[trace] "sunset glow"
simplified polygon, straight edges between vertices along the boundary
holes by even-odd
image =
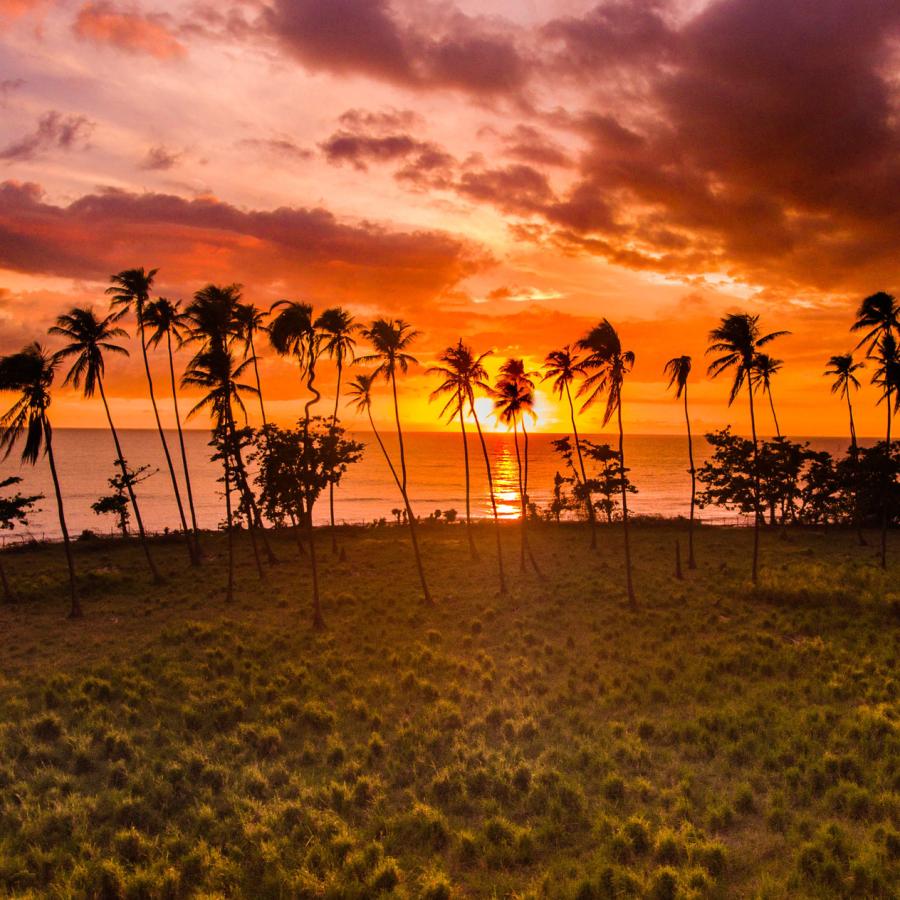
[[[900,6],[881,0],[797,4],[763,0],[610,0],[412,2],[408,0],[243,0],[233,3],[4,0],[0,4],[0,352],[42,335],[60,310],[77,302],[102,305],[108,275],[129,266],[159,267],[157,290],[163,296],[188,298],[207,282],[244,284],[244,297],[264,309],[281,297],[348,306],[363,321],[379,314],[403,317],[423,332],[414,350],[421,363],[399,387],[410,429],[444,428],[427,398],[434,384],[423,373],[440,349],[463,335],[475,348],[540,364],[546,352],[576,339],[601,316],[608,316],[637,357],[623,413],[631,433],[677,432],[681,414],[664,389],[663,362],[676,353],[702,360],[708,332],[722,314],[739,309],[761,314],[763,325],[793,332],[778,348],[785,362],[776,390],[785,425],[794,434],[843,434],[844,410],[820,376],[827,358],[854,346],[847,329],[859,300],[896,279]],[[304,402],[295,370],[262,347],[261,373],[276,422],[295,422]],[[697,376],[692,396],[697,428],[749,427],[744,408],[726,409],[724,386]],[[124,427],[145,425],[149,409],[137,367],[114,361],[108,383]],[[54,400],[57,424],[103,426],[103,412],[62,391]],[[569,413],[539,384],[537,429],[565,430]],[[882,420],[866,376],[858,407],[859,433],[879,434]],[[388,401],[378,398],[375,419],[389,419]],[[598,430],[598,416],[582,415],[582,428]],[[323,366],[322,385],[334,384],[334,372]]]

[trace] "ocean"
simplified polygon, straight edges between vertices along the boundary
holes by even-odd
[[[110,432],[98,429],[56,429],[54,444],[69,530],[73,536],[88,528],[99,533],[115,532],[113,517],[96,515],[90,505],[108,490],[107,479],[115,473],[115,453]],[[667,516],[688,515],[690,495],[686,438],[676,435],[626,435],[626,463],[639,493],[629,496],[629,510],[639,514]],[[465,499],[462,437],[457,433],[405,432],[410,499],[416,515],[426,517],[436,510],[456,509],[461,519],[464,515]],[[367,444],[362,460],[351,467],[335,492],[335,515],[340,523],[357,524],[392,517],[392,510],[401,506],[399,494],[373,435],[357,432],[351,436]],[[178,526],[177,511],[157,431],[146,429],[121,430],[120,437],[130,467],[147,464],[156,472],[136,488],[146,529],[157,532]],[[216,528],[224,519],[224,501],[221,494],[221,465],[209,461],[208,432],[195,430],[184,432],[199,525],[203,528]],[[19,465],[17,450],[2,465],[3,476],[20,475],[22,493],[44,493],[39,512],[30,518],[29,527],[3,536],[6,540],[58,538],[60,534],[47,459],[41,458],[35,467]],[[515,449],[511,433],[485,434],[501,516],[516,518],[519,512]],[[552,450],[551,441],[561,435],[539,433],[529,436],[529,492],[532,500],[543,507],[552,495],[554,473],[565,472],[563,461]],[[491,511],[485,469],[477,434],[469,435],[473,516],[490,517]],[[849,443],[843,438],[807,438],[814,448],[842,454]],[[703,521],[736,522],[735,513],[709,507],[697,513]],[[694,449],[697,467],[709,456],[709,447],[702,435],[695,438]],[[327,496],[323,495],[315,510],[316,525],[328,522]],[[177,432],[167,432],[170,449],[180,471]],[[595,442],[616,445],[616,435],[584,435]],[[389,432],[382,435],[396,461],[397,441]]]

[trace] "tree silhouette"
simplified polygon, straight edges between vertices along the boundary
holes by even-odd
[[[173,463],[159,414],[147,350],[145,314],[157,269],[146,270],[141,267],[121,271],[110,278],[111,286],[106,289],[106,293],[112,296],[112,307],[120,317],[131,311],[135,315],[148,389],[155,420],[169,474],[181,524],[192,565],[199,565],[200,557],[196,542],[188,526]]]
[[[696,469],[694,460],[692,434],[688,405],[688,381],[691,370],[692,360],[690,356],[684,355],[669,360],[664,367],[664,371],[669,377],[667,388],[670,389],[674,386],[676,390],[675,397],[679,400],[683,395],[684,412],[688,444],[689,472],[691,479],[691,495],[689,525],[688,554],[688,569],[696,569],[693,537],[696,496]]]
[[[353,405],[357,410],[366,412],[370,426],[385,459],[403,500],[413,548],[415,562],[426,603],[432,606],[433,602],[428,586],[419,548],[417,532],[417,522],[411,506],[406,488],[393,463],[381,436],[375,424],[371,409],[372,401],[372,388],[378,374],[377,370],[370,373],[360,373],[351,381],[348,390]],[[399,511],[395,511],[399,523]]]
[[[262,423],[264,428],[268,424],[263,399],[258,363],[258,359],[255,348],[255,336],[258,332],[266,330],[265,322],[266,313],[258,309],[251,303],[240,302],[235,305],[233,315],[238,337],[244,344],[244,356],[252,359]]]
[[[545,358],[543,380],[553,379],[553,391],[561,399],[565,395],[569,409],[575,449],[584,488],[586,509],[591,532],[591,549],[597,549],[596,518],[583,457],[581,441],[577,427],[571,387],[576,378],[583,375],[583,361],[569,344],[560,350],[551,351]]]
[[[863,299],[858,309],[856,319],[851,327],[851,331],[864,332],[856,348],[866,347],[867,358],[875,359],[879,366],[872,380],[882,388],[882,399],[885,403],[886,417],[884,484],[882,493],[881,562],[882,569],[887,567],[887,532],[889,515],[887,505],[888,492],[887,487],[889,460],[891,455],[892,405],[891,398],[895,388],[891,374],[893,366],[891,358],[896,352],[896,334],[900,329],[900,306],[893,295],[885,292],[878,292]],[[881,371],[881,382],[876,381],[879,377]]]
[[[19,490],[14,494],[6,494],[0,497],[0,530],[11,531],[18,525],[28,526],[28,516],[32,513],[37,502],[43,498],[43,494],[29,495],[23,495]],[[0,553],[0,582],[2,586],[5,602],[10,603],[16,599],[2,561],[2,553]],[[0,481],[0,491],[22,483],[22,478],[18,476],[10,476]]]
[[[637,602],[633,584],[628,516],[626,476],[627,470],[624,453],[624,433],[622,417],[622,393],[625,377],[633,368],[635,357],[633,351],[623,349],[617,332],[610,322],[605,318],[577,343],[578,348],[588,353],[582,364],[586,377],[579,389],[579,396],[585,397],[582,407],[584,411],[605,397],[606,403],[602,423],[605,427],[615,413],[617,417],[619,437],[619,458],[622,476],[622,512],[627,594],[629,603],[636,608]]]
[[[24,436],[21,460],[34,466],[42,449],[47,457],[53,483],[57,508],[69,573],[70,591],[70,618],[79,618],[83,614],[78,596],[74,561],[70,538],[65,518],[64,505],[55,460],[52,429],[48,413],[51,400],[50,392],[55,374],[56,360],[38,343],[32,343],[19,352],[0,358],[0,391],[18,392],[20,396],[0,419],[0,448],[5,450],[4,459],[8,457],[17,442]]]
[[[144,311],[145,324],[149,332],[147,336],[147,345],[156,348],[165,336],[166,342],[173,406],[181,456],[192,529],[197,553],[201,555],[200,535],[196,514],[193,492],[178,402],[177,389],[174,365],[173,338],[179,348],[184,345],[184,336],[190,324],[187,314],[180,309],[180,301],[172,302],[163,296],[147,304]]]
[[[126,331],[114,325],[117,316],[111,314],[100,320],[91,308],[73,308],[70,312],[57,317],[57,324],[48,330],[51,335],[63,337],[68,343],[55,354],[56,361],[74,359],[63,383],[83,390],[85,398],[93,398],[95,391],[99,392],[112,436],[117,456],[116,462],[118,466],[133,509],[141,543],[154,583],[161,584],[163,580],[153,558],[146,535],[138,501],[113,419],[104,387],[105,353],[129,355],[125,348],[115,343],[116,339],[126,336]]]
[[[771,385],[772,379],[782,368],[783,360],[777,359],[766,353],[757,353],[753,365],[756,382],[755,386],[756,390],[761,391],[768,396],[771,411],[777,437],[782,437],[774,404]]]
[[[755,389],[754,383],[755,373],[754,365],[759,349],[779,337],[790,333],[785,330],[762,335],[759,329],[759,316],[745,313],[735,313],[723,317],[719,325],[710,332],[707,354],[716,353],[720,354],[708,367],[709,374],[714,378],[727,371],[733,371],[734,375],[728,403],[730,407],[746,381],[748,392],[754,459],[755,476],[755,497],[752,578],[754,585],[758,579],[759,535],[761,513],[759,501],[758,443],[753,397]]]

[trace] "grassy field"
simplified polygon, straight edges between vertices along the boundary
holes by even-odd
[[[900,598],[896,567],[886,576],[850,533],[781,530],[763,534],[763,579],[756,590],[748,585],[750,532],[708,527],[697,533],[699,569],[680,582],[671,577],[677,525],[661,523],[633,529],[639,611],[624,604],[619,531],[605,528],[595,555],[581,526],[536,527],[532,540],[544,577],[518,575],[515,528],[506,533],[512,592],[497,596],[490,527],[477,528],[482,561],[470,564],[461,526],[423,527],[424,554],[438,606],[421,606],[405,530],[389,528],[343,532],[344,562],[321,551],[326,631],[310,630],[309,570],[287,534],[274,538],[281,562],[261,585],[241,535],[237,601],[223,603],[223,538],[206,536],[212,559],[192,572],[178,543],[155,545],[168,583],[150,588],[137,547],[97,540],[77,545],[86,618],[67,622],[64,560],[58,546],[5,553],[4,559],[22,600],[0,612],[0,895],[70,897],[578,897],[897,897],[900,889]]]

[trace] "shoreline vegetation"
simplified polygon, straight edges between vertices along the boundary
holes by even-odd
[[[632,563],[641,609],[630,606],[622,573],[622,528],[596,522],[597,552],[587,552],[591,524],[534,522],[527,533],[542,575],[510,566],[502,596],[494,572],[495,527],[489,522],[418,529],[434,605],[424,606],[403,527],[338,529],[341,554],[322,553],[317,570],[325,629],[307,627],[312,568],[297,552],[291,528],[270,531],[271,548],[280,561],[260,584],[248,534],[235,541],[233,600],[222,589],[230,551],[225,533],[202,532],[203,578],[185,563],[181,536],[149,539],[164,584],[147,580],[139,539],[72,541],[84,618],[61,625],[68,590],[63,547],[57,543],[2,553],[19,601],[0,606],[0,893],[18,896],[163,897],[514,897],[527,898],[893,897],[900,888],[900,684],[897,673],[900,597],[893,573],[881,570],[876,526],[860,547],[851,528],[760,527],[765,566],[754,586],[746,563],[753,530],[701,527],[694,536],[699,567],[676,578],[674,550],[685,524],[633,521]],[[516,522],[499,527],[505,557],[514,561],[522,539]],[[891,531],[890,553],[900,551],[900,535]]]

